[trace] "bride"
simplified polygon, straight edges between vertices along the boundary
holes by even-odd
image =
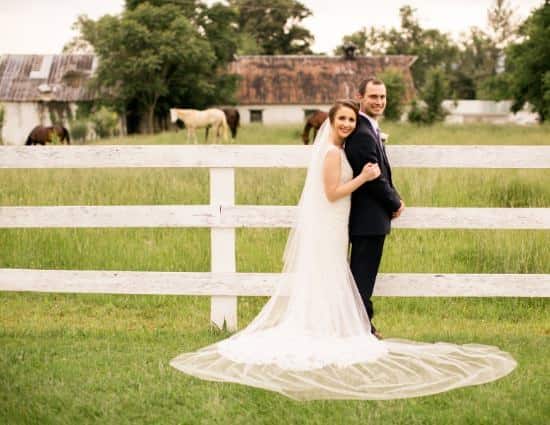
[[[275,391],[298,400],[325,399],[395,399],[433,394],[460,387],[485,383],[501,378],[513,370],[517,364],[511,356],[495,347],[475,344],[458,345],[440,342],[433,344],[394,339],[379,340],[371,332],[369,319],[347,263],[350,194],[362,184],[377,177],[381,172],[376,164],[367,164],[355,179],[343,149],[344,140],[354,129],[359,115],[355,103],[345,100],[336,102],[329,112],[329,119],[324,123],[316,137],[304,187],[299,203],[296,223],[291,230],[284,254],[284,268],[273,295],[257,316],[247,327],[226,339],[195,352],[181,354],[170,362],[173,367],[185,373],[207,380],[239,383]]]

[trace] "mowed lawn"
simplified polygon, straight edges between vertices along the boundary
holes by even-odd
[[[517,358],[518,368],[506,378],[484,386],[465,388],[430,397],[390,401],[337,401],[295,402],[277,394],[238,385],[200,381],[173,370],[167,363],[177,354],[202,347],[227,336],[209,329],[209,298],[202,297],[47,294],[0,292],[0,424],[234,424],[549,424],[548,389],[550,381],[550,302],[543,298],[376,298],[377,325],[386,336],[425,341],[471,342],[497,345]],[[209,229],[129,229],[0,229],[0,268],[111,270],[209,271]],[[120,169],[86,170],[0,170],[0,206],[47,205],[208,204],[208,171],[200,169]],[[550,273],[550,231],[395,229],[387,241],[381,272],[482,273]],[[398,169],[394,170],[396,184],[408,206],[469,207],[550,207],[550,170],[464,169]],[[533,145],[550,144],[550,126],[526,127],[481,125],[420,127],[386,123],[382,128],[390,134],[390,144],[464,144]],[[236,175],[236,200],[238,204],[294,205],[298,201],[305,170],[238,169]],[[237,234],[237,268],[244,272],[278,272],[287,229],[238,229]],[[237,144],[300,144],[301,127],[248,125],[240,129]],[[101,144],[185,144],[185,132],[105,140]],[[240,297],[239,302],[239,326],[245,326],[264,304],[265,298]]]

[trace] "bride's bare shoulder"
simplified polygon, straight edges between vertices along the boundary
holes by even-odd
[[[340,156],[340,150],[338,147],[334,146],[330,146],[329,148],[328,146],[325,156],[328,157],[335,157]]]

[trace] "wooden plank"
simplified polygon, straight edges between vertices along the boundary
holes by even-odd
[[[274,145],[185,145],[127,146],[118,145],[110,146],[0,146],[0,168],[123,168],[146,167],[249,167],[289,168],[302,168],[307,166],[311,152],[311,146]],[[387,150],[393,167],[442,168],[550,168],[550,146],[445,145],[388,145]]]
[[[232,273],[236,271],[235,234],[235,228],[218,228],[211,228],[211,268],[212,272],[227,272]],[[224,207],[230,207],[234,205],[235,177],[234,168],[210,168],[210,200],[211,204],[219,206],[218,209],[220,216]],[[220,329],[226,328],[231,331],[237,330],[237,296],[225,296],[212,296],[211,303],[211,323],[215,326]]]
[[[240,296],[270,296],[281,275],[276,273],[210,273],[164,272],[98,271],[13,269],[0,269],[0,291],[21,291],[75,293],[144,294],[170,295]],[[375,296],[434,297],[550,297],[550,274],[444,274],[398,273],[398,274],[380,274],[375,290]]]
[[[0,207],[0,227],[20,227],[24,228],[45,227],[192,227],[210,227],[217,226],[220,220],[220,207],[205,205],[174,206],[170,205],[142,206],[129,206],[64,206],[30,207]]]
[[[41,207],[0,207],[0,228],[68,227],[72,228],[85,227],[200,227],[221,228],[244,227],[291,227],[295,221],[296,207],[286,206],[234,206],[223,203],[215,205],[106,206],[63,206]],[[408,207],[400,218],[393,222],[394,228],[453,229],[550,229],[550,208],[452,208]]]
[[[0,146],[0,168],[124,168],[157,167],[199,167],[203,168],[224,167],[231,167],[235,164],[240,167],[306,167],[309,160],[311,146],[230,145],[186,145],[126,146],[118,145],[111,146]]]
[[[543,169],[550,168],[550,146],[506,146],[484,145],[473,145],[469,146],[461,145],[399,145],[395,146],[388,146],[388,154],[393,167],[432,168],[532,168]]]

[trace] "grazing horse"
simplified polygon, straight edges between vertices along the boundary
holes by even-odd
[[[197,143],[196,129],[211,126],[215,128],[217,140],[220,138],[220,130],[223,131],[224,140],[227,141],[228,139],[227,131],[228,127],[224,112],[219,109],[212,108],[204,110],[186,109],[182,109],[170,108],[171,123],[175,123],[179,119],[184,123],[187,130],[187,136],[188,142],[193,135],[194,143]]]
[[[53,143],[55,138],[56,138],[61,142],[67,141],[65,142],[70,145],[70,138],[68,130],[64,127],[60,125],[48,126],[49,127],[39,125],[34,127],[29,134],[25,144],[28,145],[34,145],[39,144],[44,145],[47,143]]]
[[[226,120],[231,131],[232,137],[234,139],[236,138],[237,132],[237,128],[239,127],[240,121],[240,114],[237,108],[224,108],[222,109],[225,114],[226,118]]]
[[[327,119],[328,115],[326,112],[320,110],[316,110],[306,117],[306,122],[302,136],[303,143],[306,145],[309,144],[309,136],[311,128],[314,128],[313,140],[315,139],[317,132],[322,124]]]

